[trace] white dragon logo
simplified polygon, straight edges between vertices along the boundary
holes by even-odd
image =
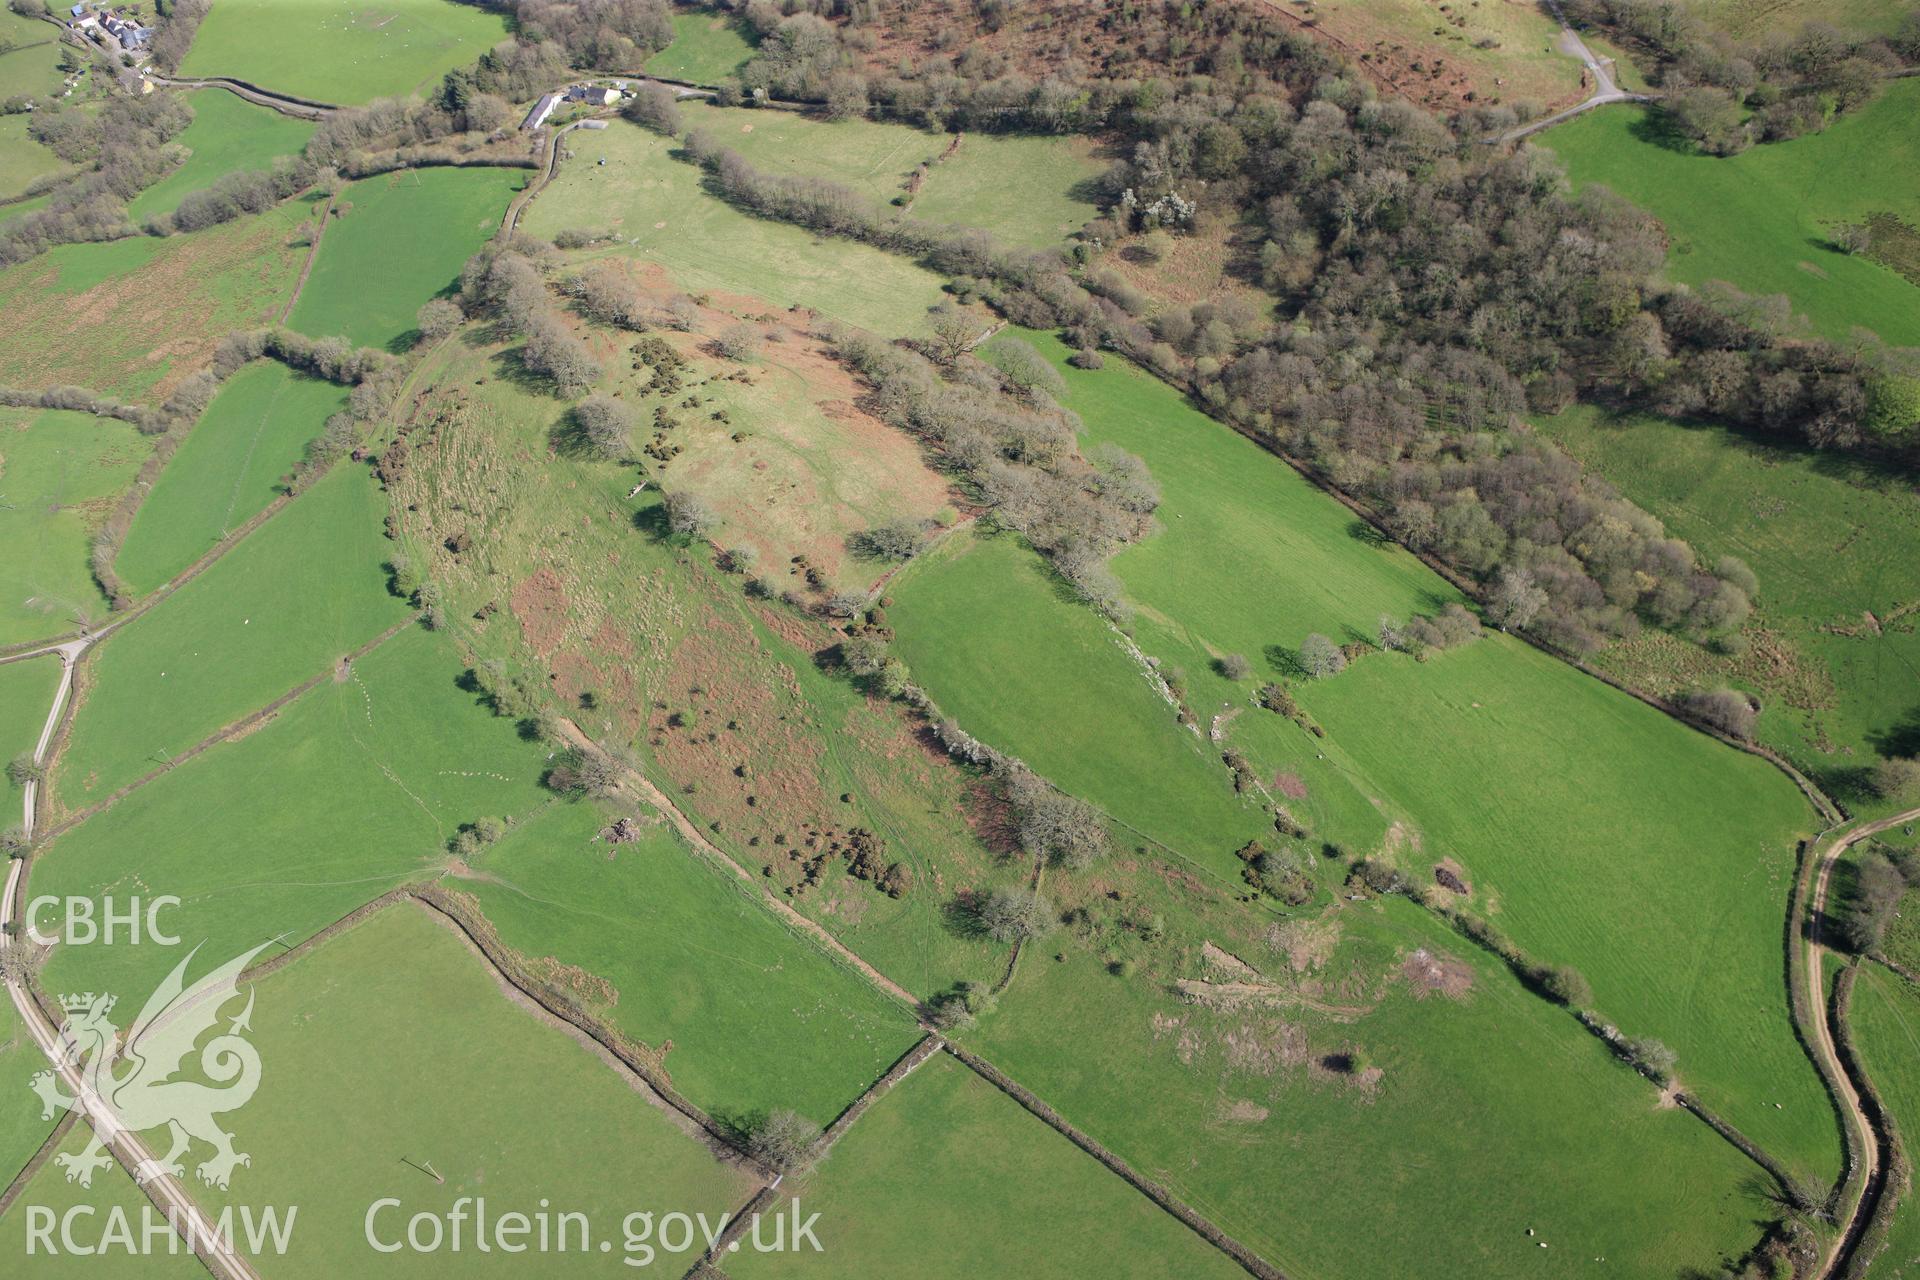
[[[214,1147],[214,1155],[197,1167],[198,1177],[208,1185],[226,1190],[235,1167],[250,1164],[250,1157],[233,1149],[233,1137],[214,1120],[215,1114],[233,1111],[251,1099],[261,1078],[258,1051],[239,1034],[250,1028],[254,992],[249,988],[246,1008],[199,1051],[199,1072],[221,1087],[173,1077],[179,1074],[200,1037],[218,1023],[221,1008],[236,995],[240,973],[269,942],[232,960],[185,990],[183,978],[197,945],[154,992],[120,1045],[118,1029],[109,1019],[116,997],[91,993],[61,998],[67,1016],[60,1035],[61,1066],[80,1068],[81,1097],[68,1097],[59,1089],[56,1069],[35,1074],[30,1085],[44,1103],[43,1120],[63,1108],[89,1117],[94,1136],[83,1152],[56,1156],[69,1181],[90,1187],[94,1173],[114,1162],[105,1150],[122,1130],[140,1133],[166,1125],[173,1144],[164,1156],[142,1162],[134,1174],[142,1184],[163,1173],[183,1177],[182,1159],[196,1139]]]

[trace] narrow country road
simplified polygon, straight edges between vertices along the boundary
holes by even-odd
[[[1488,144],[1504,144],[1514,142],[1608,103],[1653,100],[1654,95],[1628,92],[1620,89],[1613,79],[1608,66],[1610,59],[1604,60],[1595,55],[1569,23],[1557,0],[1544,1],[1561,26],[1560,47],[1562,51],[1581,60],[1594,80],[1594,87],[1586,99],[1574,106],[1487,139]]]
[[[1832,839],[1817,856],[1812,891],[1808,901],[1806,931],[1806,994],[1810,1009],[1816,1012],[1813,1029],[1816,1048],[1840,1091],[1840,1099],[1856,1138],[1860,1165],[1852,1171],[1862,1190],[1815,1276],[1815,1280],[1826,1280],[1840,1273],[1850,1246],[1856,1242],[1874,1205],[1868,1193],[1879,1175],[1883,1159],[1879,1139],[1862,1104],[1858,1088],[1837,1051],[1831,1013],[1823,976],[1823,961],[1829,950],[1822,937],[1821,929],[1833,873],[1841,855],[1858,842],[1897,825],[1920,820],[1920,807],[1860,826]]]
[[[78,1062],[69,1061],[61,1043],[60,1030],[50,1023],[22,980],[10,975],[5,982],[10,1000],[29,1034],[53,1067],[66,1091],[82,1104],[82,1117],[130,1174],[143,1165],[152,1167],[154,1156],[137,1134],[124,1128],[108,1103],[85,1081]],[[191,1246],[197,1238],[214,1262],[216,1274],[227,1280],[260,1280],[256,1272],[231,1244],[219,1236],[214,1224],[174,1176],[162,1174],[144,1184]],[[33,753],[34,763],[43,763],[72,686],[74,662],[93,643],[105,635],[111,627],[91,635],[9,658],[15,660],[57,653],[62,663],[62,676]],[[18,909],[27,859],[11,859],[4,894],[0,899],[0,931],[11,931]],[[34,828],[38,783],[29,780],[23,788],[23,832],[31,838]]]

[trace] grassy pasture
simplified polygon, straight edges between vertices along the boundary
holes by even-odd
[[[0,14],[0,39],[8,48],[0,56],[0,99],[25,95],[40,101],[50,100],[62,90],[64,77],[59,68],[60,51],[59,32],[52,24],[22,15],[9,8]]]
[[[180,168],[138,194],[128,205],[129,216],[137,223],[151,216],[172,211],[187,194],[209,187],[227,173],[271,169],[276,158],[298,154],[312,134],[315,126],[249,103],[223,89],[204,89],[187,95],[195,119],[176,140],[193,152]]]
[[[142,236],[111,242],[62,246],[0,272],[0,304],[12,327],[0,350],[0,382],[36,387],[66,382],[144,402],[162,400],[175,382],[206,364],[218,339],[232,329],[273,323],[291,292],[306,250],[295,245],[295,227],[310,211],[304,200],[190,235],[162,239]]]
[[[312,272],[289,319],[291,327],[313,336],[343,335],[357,345],[403,348],[413,342],[415,314],[422,304],[455,284],[462,265],[496,230],[507,201],[526,179],[525,170],[436,168],[379,175],[349,185],[340,195]]]
[[[1738,755],[1546,657],[1498,636],[1423,663],[1377,653],[1334,680],[1300,686],[1299,696],[1330,736],[1313,740],[1248,703],[1248,691],[1206,671],[1208,657],[1240,651],[1265,675],[1268,644],[1290,651],[1310,629],[1343,641],[1369,638],[1378,614],[1433,609],[1454,593],[1409,557],[1354,534],[1354,518],[1278,461],[1200,417],[1152,381],[1112,360],[1100,371],[1065,370],[1068,406],[1081,414],[1088,437],[1140,452],[1164,488],[1159,531],[1115,558],[1114,568],[1140,612],[1139,636],[1148,653],[1185,665],[1197,714],[1238,709],[1226,732],[1261,765],[1288,769],[1306,785],[1305,809],[1353,849],[1377,848],[1389,818],[1404,823],[1393,841],[1423,837],[1426,846],[1401,862],[1423,883],[1433,862],[1451,855],[1484,880],[1476,904],[1543,959],[1581,966],[1595,986],[1600,1007],[1635,1033],[1660,1035],[1681,1051],[1683,1076],[1772,1150],[1826,1176],[1837,1162],[1837,1133],[1812,1071],[1793,1040],[1778,974],[1779,923],[1792,867],[1793,838],[1813,817],[1791,785],[1762,762]],[[944,688],[961,647],[945,640],[937,653],[913,620],[926,580],[919,570],[899,588],[901,641],[909,661],[952,713],[994,742],[998,727]],[[1109,700],[1084,696],[1033,722],[1070,721]],[[1662,888],[1679,865],[1694,869],[1684,899]],[[963,634],[974,626],[955,608],[937,634]],[[972,700],[1009,682],[975,673]],[[1092,799],[1084,771],[1055,780]],[[1637,945],[1620,947],[1621,929],[1632,928]],[[1002,641],[1018,627],[987,625]],[[1034,336],[1056,361],[1062,347]],[[1696,912],[1717,922],[1705,933]]]
[[[9,1184],[50,1134],[57,1121],[41,1119],[41,1104],[30,1088],[31,1076],[48,1065],[42,1051],[30,1038],[10,999],[0,1003],[0,1179]]]
[[[0,760],[9,761],[32,749],[43,726],[58,683],[60,664],[57,654],[0,664]],[[18,822],[19,816],[16,812],[0,820],[8,827]],[[18,798],[18,789],[9,780],[6,793]]]
[[[457,687],[460,661],[438,636],[409,629],[357,663],[345,679],[320,685],[252,734],[217,747],[128,797],[56,840],[34,869],[32,892],[90,896],[175,894],[184,902],[170,917],[188,946],[205,938],[208,952],[233,955],[271,936],[292,945],[408,878],[433,873],[460,824],[485,815],[524,821],[548,801],[538,782],[547,753],[477,706],[474,696]],[[64,947],[48,969],[49,990],[145,990],[179,959],[163,946]]]
[[[1685,1084],[1778,1157],[1812,1177],[1832,1178],[1840,1158],[1834,1117],[1811,1066],[1793,1037],[1781,974],[1781,923],[1792,878],[1794,839],[1813,828],[1813,814],[1790,783],[1763,760],[1741,755],[1515,641],[1493,636],[1419,664],[1400,655],[1371,655],[1339,677],[1308,686],[1302,697],[1369,791],[1392,797],[1418,826],[1420,843],[1398,860],[1423,882],[1432,863],[1450,855],[1466,868],[1474,903],[1539,960],[1577,965],[1594,987],[1596,1006],[1631,1034],[1657,1036],[1678,1051]]]
[[[142,1247],[144,1225],[148,1220],[164,1226],[165,1219],[118,1163],[97,1173],[90,1189],[65,1180],[64,1170],[49,1159],[0,1220],[0,1258],[22,1259],[20,1274],[52,1280],[198,1280],[209,1273],[177,1236],[156,1234],[151,1252]],[[54,1214],[53,1253],[40,1244],[28,1254],[29,1206],[39,1206]],[[61,1241],[59,1221],[74,1208],[82,1210],[73,1219],[74,1243],[82,1247],[101,1246],[98,1252],[87,1254],[68,1253]],[[60,1148],[60,1154],[77,1154],[84,1148],[90,1132],[84,1123],[75,1125]],[[116,1210],[132,1233],[130,1245],[124,1237],[111,1245],[104,1238]],[[51,1120],[43,1127],[42,1140],[51,1129]],[[19,1094],[26,1096],[23,1079]]]
[[[624,238],[620,244],[596,253],[621,253],[659,264],[686,290],[726,292],[758,299],[773,310],[799,304],[888,336],[924,331],[926,311],[941,299],[940,281],[934,274],[898,256],[854,242],[816,236],[796,226],[752,217],[705,193],[698,168],[670,157],[677,143],[622,121],[603,131],[576,131],[566,140],[573,157],[528,209],[521,226],[531,235],[550,237],[568,228],[611,228]]]
[[[100,519],[131,481],[152,446],[128,424],[78,411],[0,410],[0,544],[9,552],[0,559],[0,643],[23,642],[72,630],[77,618],[102,618],[107,604],[89,570],[90,538]]]
[[[26,113],[0,117],[0,199],[23,193],[35,179],[60,171],[65,165],[54,152],[31,139],[25,129],[30,118]],[[0,56],[0,69],[5,67],[5,58]]]
[[[305,444],[319,434],[328,416],[345,407],[346,389],[293,371],[277,362],[261,361],[231,376],[164,469],[137,513],[114,566],[134,591],[145,592],[165,583],[271,501],[279,481],[301,460]]]
[[[1040,558],[1008,536],[980,540],[968,533],[957,535],[916,563],[890,586],[897,650],[945,711],[982,740],[1027,761],[1035,770],[1193,862],[1237,881],[1238,867],[1231,852],[1269,827],[1262,812],[1233,796],[1227,774],[1202,738],[1181,725],[1105,621],[1066,594]]]
[[[635,843],[613,847],[595,839],[608,817],[589,804],[554,807],[482,856],[477,875],[457,887],[474,894],[509,946],[583,970],[612,984],[611,1000],[593,983],[577,992],[623,1032],[656,1047],[672,1044],[664,1062],[677,1089],[714,1114],[742,1118],[789,1105],[825,1125],[917,1038],[910,1014],[789,928],[737,883],[705,864],[662,824]]]
[[[1875,965],[1864,964],[1856,981],[1850,1008],[1851,1037],[1911,1160],[1920,1136],[1920,1002],[1911,986],[1895,975]],[[1920,1275],[1920,1203],[1910,1187],[1899,1201],[1885,1248],[1868,1272],[1877,1280],[1907,1280]]]
[[[680,108],[687,129],[703,129],[765,171],[824,178],[852,187],[882,206],[903,195],[915,166],[933,161],[910,210],[916,219],[981,227],[1007,241],[1038,246],[1057,244],[1099,212],[1096,203],[1082,192],[1105,169],[1088,139],[970,133],[946,159],[951,136],[898,124],[863,120],[828,122],[795,112],[739,107],[729,109],[691,100]]]
[[[1808,22],[1828,23],[1846,30],[1885,34],[1895,30],[1907,8],[1897,0],[1686,0],[1680,7],[1707,23],[1748,39],[1774,34],[1795,34]]]
[[[1245,1274],[1236,1264],[946,1053],[937,1054],[871,1108],[836,1147],[830,1160],[795,1193],[802,1204],[834,1226],[833,1246],[818,1253],[739,1253],[727,1266],[737,1277],[859,1277],[909,1274],[924,1280],[967,1280],[980,1275],[1015,1274],[1035,1280],[1180,1276],[1225,1280]]]
[[[1430,612],[1460,596],[1409,553],[1383,540],[1278,458],[1191,407],[1175,388],[1116,358],[1094,372],[1066,366],[1067,347],[1051,334],[1018,333],[1053,360],[1067,382],[1066,405],[1082,416],[1084,446],[1112,444],[1143,457],[1162,490],[1165,514],[1159,530],[1116,556],[1112,565],[1135,602],[1171,619],[1214,655],[1243,652],[1260,668],[1270,645],[1293,651],[1310,632],[1322,632],[1342,642],[1374,634],[1378,615]]]
[[[1843,458],[1775,446],[1722,429],[1643,416],[1620,420],[1583,406],[1539,422],[1544,431],[1709,558],[1734,553],[1752,565],[1762,585],[1745,655],[1720,656],[1673,637],[1650,632],[1600,656],[1600,662],[1656,693],[1726,682],[1761,695],[1760,737],[1863,813],[1887,808],[1864,790],[1860,778],[1879,750],[1912,755],[1920,748],[1920,576],[1911,548],[1920,531],[1920,500],[1908,484]]]
[[[328,669],[336,661],[406,615],[406,606],[385,591],[383,565],[390,552],[380,533],[383,498],[363,468],[342,467],[329,474],[200,576],[107,640],[89,656],[90,684],[58,768],[55,790],[61,804],[78,809],[143,774],[206,736]]]
[[[555,705],[596,738],[631,749],[656,783],[745,868],[766,873],[771,889],[796,889],[793,902],[910,990],[929,994],[960,978],[990,978],[1002,962],[1003,948],[961,935],[946,915],[951,896],[1018,878],[1021,869],[998,859],[974,826],[980,784],[917,741],[895,708],[870,700],[815,659],[836,637],[787,610],[746,601],[740,576],[716,572],[707,546],[662,536],[657,488],[632,497],[633,469],[551,448],[563,407],[509,375],[499,349],[464,336],[436,347],[419,372],[432,406],[457,405],[393,494],[409,554],[446,588],[452,627],[476,659],[497,659],[554,695]],[[914,889],[894,900],[836,866],[809,891],[799,892],[806,835],[857,827],[875,832],[914,876]],[[810,431],[802,400],[752,425],[774,458],[796,432]],[[726,396],[717,363],[700,356],[687,376],[687,394]],[[484,527],[475,553],[455,558],[445,546],[451,532]],[[888,446],[861,438],[862,460],[844,467],[850,477],[890,455]],[[763,559],[760,571],[780,585],[803,585],[783,559]],[[722,547],[751,539],[744,523],[731,520],[713,535]],[[767,358],[804,369],[799,343],[785,343]],[[756,363],[755,387],[789,385]],[[664,468],[666,484],[680,485],[685,456]],[[910,490],[920,481],[895,471],[893,487]],[[691,421],[672,434],[692,440]]]
[[[262,1059],[262,1083],[252,1102],[233,1119],[237,1146],[253,1156],[252,1166],[236,1171],[230,1193],[205,1192],[211,1204],[299,1204],[298,1230],[285,1257],[262,1257],[261,1268],[297,1280],[355,1273],[412,1277],[610,1275],[625,1269],[597,1249],[599,1239],[621,1242],[621,1220],[630,1211],[730,1213],[746,1200],[753,1184],[682,1130],[593,1052],[544,1019],[510,1001],[475,951],[413,903],[387,908],[259,983],[252,1041]],[[374,1253],[364,1231],[370,1205],[386,1196],[404,1203],[374,1220],[379,1239],[402,1240],[410,1214],[447,1213],[461,1197],[485,1197],[488,1215],[572,1211],[589,1215],[596,1251],[516,1256],[475,1250],[471,1234],[461,1251]]]
[[[465,66],[508,35],[506,18],[496,10],[444,0],[385,0],[341,6],[304,0],[290,5],[282,0],[225,0],[204,19],[180,70],[184,76],[232,76],[283,93],[334,104],[361,105],[377,98],[427,92],[449,71]]]
[[[1344,903],[1276,930],[1231,903],[1207,907],[1153,873],[1126,876],[1109,868],[1079,884],[1051,881],[1056,903],[1090,910],[1092,926],[1062,931],[1024,961],[1014,984],[975,1036],[979,1051],[1107,1146],[1292,1276],[1387,1275],[1559,1276],[1592,1274],[1596,1256],[1621,1274],[1666,1275],[1737,1253],[1752,1243],[1755,1170],[1742,1156],[1685,1113],[1655,1106],[1652,1091],[1563,1014],[1523,990],[1496,964],[1404,901],[1357,908]],[[1255,969],[1272,995],[1244,1003],[1213,994],[1181,1001],[1168,990],[1175,981],[1243,978],[1202,958],[1208,942]],[[1165,941],[1148,944],[1116,920],[1153,913],[1167,921]],[[1353,1052],[1369,1065],[1361,1076],[1337,1063]],[[1420,976],[1445,970],[1450,987],[1435,990]],[[1121,957],[1139,968],[1126,978],[1111,971]]]
[[[669,46],[649,59],[644,69],[651,75],[703,84],[715,84],[734,75],[753,54],[754,44],[735,18],[714,11],[676,9],[672,16],[674,38]]]
[[[1830,247],[1831,228],[1889,212],[1911,225],[1920,222],[1920,141],[1910,123],[1920,107],[1920,82],[1891,81],[1876,103],[1843,117],[1822,134],[1757,147],[1732,158],[1715,158],[1668,144],[1649,109],[1624,106],[1591,113],[1552,130],[1541,143],[1559,154],[1577,188],[1601,183],[1659,217],[1670,238],[1668,274],[1679,282],[1726,280],[1753,294],[1785,294],[1819,334],[1844,339],[1852,326],[1865,326],[1896,345],[1920,342],[1920,286],[1864,256],[1851,257]]]

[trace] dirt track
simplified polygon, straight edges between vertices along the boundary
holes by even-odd
[[[1815,1047],[1837,1089],[1853,1135],[1855,1161],[1848,1180],[1857,1182],[1860,1190],[1841,1230],[1815,1274],[1816,1280],[1825,1280],[1841,1273],[1883,1193],[1884,1158],[1879,1134],[1863,1106],[1859,1087],[1837,1049],[1833,1021],[1836,1016],[1826,997],[1822,962],[1829,949],[1820,936],[1833,870],[1841,855],[1855,843],[1895,826],[1920,820],[1920,807],[1867,824],[1830,838],[1823,849],[1816,849],[1812,891],[1807,906],[1805,939],[1806,951],[1805,977],[1808,1008],[1819,1011],[1811,1029]]]

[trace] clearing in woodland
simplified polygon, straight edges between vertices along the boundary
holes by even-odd
[[[644,67],[648,74],[700,84],[716,84],[733,76],[753,54],[755,45],[737,17],[714,9],[676,9],[672,17],[674,36],[670,45],[650,58]]]
[[[830,121],[793,111],[717,106],[691,99],[680,106],[684,129],[703,131],[765,172],[824,179],[852,188],[879,206],[896,205],[918,220],[983,228],[1004,242],[1041,247],[1059,244],[1099,213],[1094,184],[1106,167],[1090,138],[981,133],[949,134],[865,119]]]
[[[1669,238],[1668,274],[1681,284],[1723,279],[1752,294],[1784,294],[1818,334],[1844,341],[1854,326],[1865,326],[1891,344],[1920,343],[1920,284],[1873,260],[1873,254],[1847,255],[1832,242],[1835,229],[1887,216],[1910,228],[1920,226],[1920,139],[1910,124],[1920,108],[1920,80],[1891,80],[1877,101],[1837,119],[1825,132],[1759,146],[1733,157],[1711,157],[1665,132],[1652,108],[1621,106],[1589,113],[1549,132],[1542,142],[1562,159],[1576,187],[1603,184],[1660,218]]]

